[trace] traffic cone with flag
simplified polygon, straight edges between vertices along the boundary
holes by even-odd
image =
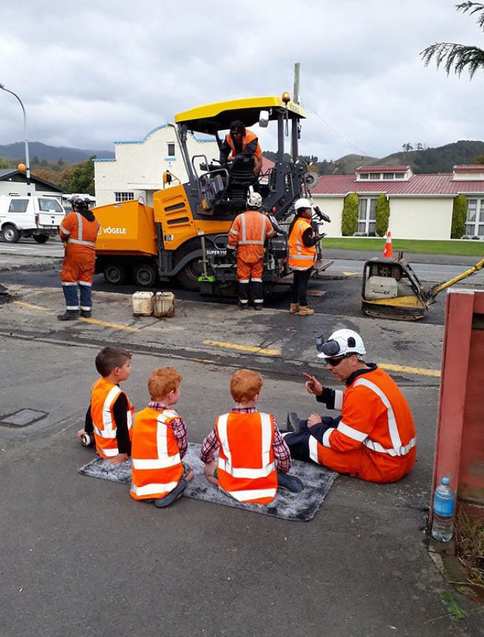
[[[386,236],[386,240],[383,253],[383,256],[389,258],[393,257],[393,250],[391,233],[392,232],[388,231]]]

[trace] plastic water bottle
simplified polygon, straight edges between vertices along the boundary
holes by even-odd
[[[449,485],[450,481],[448,476],[443,476],[439,484],[435,490],[433,502],[433,515],[431,533],[433,539],[442,542],[449,542],[453,536],[453,522],[455,510],[455,494]]]

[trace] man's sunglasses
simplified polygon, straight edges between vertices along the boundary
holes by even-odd
[[[338,366],[347,356],[346,355],[338,357],[324,359],[324,363],[329,366],[334,367]]]

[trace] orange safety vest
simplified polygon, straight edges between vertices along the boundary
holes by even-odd
[[[179,417],[176,411],[169,409],[159,410],[147,407],[136,414],[132,438],[132,482],[130,492],[131,497],[137,500],[152,499],[160,499],[166,496],[176,487],[183,475],[184,469],[179,453],[178,444],[172,429],[169,425],[172,420]]]
[[[312,267],[316,260],[317,253],[316,246],[312,246],[308,247],[304,245],[302,238],[303,233],[306,229],[311,227],[311,224],[305,219],[301,217],[296,220],[288,240],[289,257],[288,262],[289,267],[295,270],[306,270]]]
[[[70,252],[72,247],[77,251],[83,251],[95,252],[96,240],[100,225],[95,219],[90,221],[77,212],[70,212],[63,220],[59,228],[59,233],[64,240],[67,236],[66,247],[66,252]]]
[[[275,498],[278,482],[274,453],[272,447],[274,435],[274,427],[271,415],[259,412],[249,413],[242,413],[232,412],[218,417],[215,426],[217,437],[221,444],[218,461],[218,479],[220,487],[239,502],[249,503],[268,504]]]
[[[258,139],[256,135],[250,130],[246,130],[246,132],[242,140],[242,152],[244,151],[248,144]],[[238,153],[233,140],[230,134],[226,134],[225,141],[231,150],[230,157],[232,160]],[[257,145],[254,154],[257,158],[262,156],[262,151],[260,145],[257,140]]]
[[[93,424],[97,455],[103,458],[108,458],[113,457],[119,454],[116,435],[116,424],[113,411],[113,406],[119,396],[122,392],[118,385],[113,384],[102,377],[92,386],[91,399],[91,416]],[[128,398],[128,404],[127,423],[129,432],[131,430],[133,413],[134,409]]]
[[[265,215],[256,210],[247,210],[236,217],[229,232],[228,241],[229,246],[238,247],[238,255],[243,259],[252,262],[263,259],[264,255],[264,245],[267,238],[274,235],[274,230],[270,221]]]
[[[325,451],[339,453],[342,464],[346,453],[350,462],[351,453],[357,449],[362,450],[362,456],[359,461],[358,478],[380,482],[397,480],[411,469],[415,461],[416,433],[413,417],[409,406],[404,396],[393,379],[383,370],[376,368],[358,376],[343,392],[337,391],[335,395],[335,408],[342,407],[341,420],[336,428],[330,428],[324,433],[322,444],[311,436],[309,440],[309,450],[311,459],[320,464],[328,464]]]

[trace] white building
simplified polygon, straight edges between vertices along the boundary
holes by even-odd
[[[323,211],[330,216],[332,222],[325,227],[329,237],[340,237],[344,199],[348,193],[357,193],[359,201],[358,235],[375,236],[375,207],[377,197],[382,193],[388,198],[390,210],[389,228],[394,238],[448,240],[451,236],[453,201],[456,196],[462,194],[468,199],[468,208],[465,232],[465,236],[484,238],[484,165],[462,165],[454,167],[453,173],[429,174],[413,174],[409,166],[364,166],[357,169],[354,175],[322,175],[312,190],[313,197]]]
[[[146,204],[152,205],[154,192],[162,189],[162,175],[167,169],[183,183],[188,179],[176,133],[176,127],[172,124],[167,124],[150,131],[142,141],[115,141],[115,159],[96,159],[94,164],[95,172],[95,194],[97,206],[142,198]],[[199,155],[206,155],[208,160],[219,159],[219,151],[216,141],[198,139],[190,134],[187,143],[190,156]]]
[[[28,196],[32,195],[43,196],[52,196],[61,195],[62,193],[58,186],[32,175],[28,184],[25,172],[12,168],[10,169],[0,169],[0,195],[15,196]]]

